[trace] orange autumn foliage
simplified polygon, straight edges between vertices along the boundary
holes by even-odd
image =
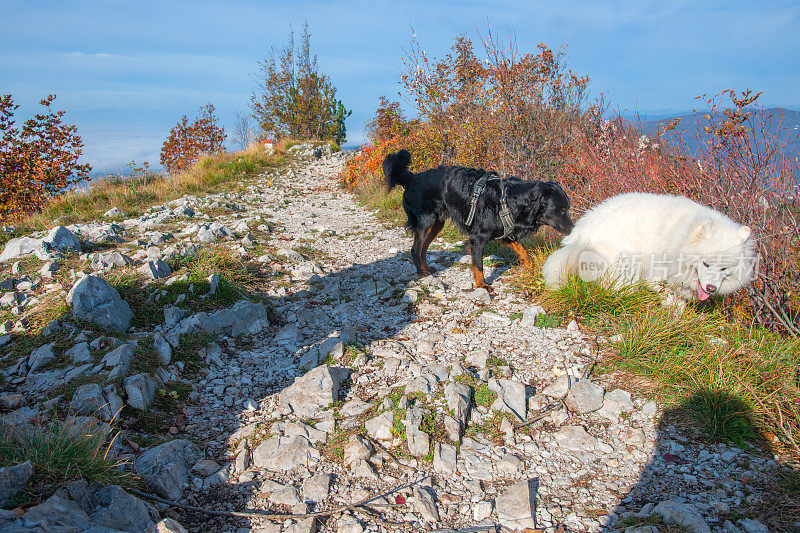
[[[73,185],[86,179],[91,169],[90,164],[77,164],[82,153],[83,143],[77,132],[77,127],[62,122],[65,110],[53,111],[52,104],[57,96],[51,95],[40,101],[45,111],[25,121],[21,128],[15,127],[14,114],[17,108],[11,95],[3,95],[0,99],[0,219],[7,220],[18,218],[38,209]]]

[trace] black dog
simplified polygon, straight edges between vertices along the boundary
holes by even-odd
[[[408,218],[406,226],[414,235],[411,256],[420,278],[431,274],[426,259],[427,249],[449,218],[460,231],[467,234],[473,274],[477,286],[492,292],[483,275],[483,251],[489,241],[504,237],[506,233],[500,215],[501,193],[499,180],[488,180],[485,189],[478,199],[472,225],[467,225],[473,191],[476,183],[487,173],[483,170],[457,166],[441,166],[416,174],[407,170],[412,156],[404,149],[395,154],[390,154],[383,160],[383,169],[389,191],[399,184],[404,187],[403,206]],[[573,224],[567,213],[570,206],[569,199],[561,187],[554,182],[525,181],[515,177],[504,179],[508,207],[513,221],[513,238],[503,238],[518,255],[523,264],[531,265],[526,249],[515,239],[534,233],[541,225],[548,225],[565,235],[571,231]]]

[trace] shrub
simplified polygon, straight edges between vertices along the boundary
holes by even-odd
[[[319,71],[316,56],[311,56],[308,24],[304,24],[299,51],[295,50],[294,33],[290,30],[287,44],[278,52],[272,47],[268,58],[259,63],[260,75],[258,91],[251,95],[251,105],[254,118],[264,132],[281,137],[290,137],[301,140],[332,140],[339,146],[346,140],[345,120],[351,114],[336,97],[336,89],[327,76]]]
[[[578,122],[590,79],[576,76],[567,65],[565,52],[551,49],[544,44],[538,46],[537,53],[520,55],[513,40],[503,43],[497,41],[489,28],[486,36],[479,36],[483,45],[482,58],[475,53],[471,39],[465,35],[454,38],[452,53],[437,61],[430,61],[416,39],[412,40],[411,47],[404,60],[406,71],[401,83],[420,117],[421,127],[415,128],[422,144],[416,154],[419,164],[429,167],[439,163],[499,169],[503,174],[529,178],[540,175],[553,176],[563,165],[572,130]]]
[[[77,126],[62,123],[65,110],[54,111],[51,104],[57,96],[51,95],[40,101],[45,111],[24,122],[22,129],[14,127],[14,113],[18,106],[14,104],[12,95],[3,95],[0,99],[0,219],[16,218],[36,210],[71,186],[87,178],[92,166],[88,164],[77,164],[82,153],[83,143],[77,132]]]
[[[199,116],[191,124],[185,114],[172,129],[168,137],[163,144],[160,157],[161,164],[171,174],[187,171],[197,160],[202,153],[210,155],[222,152],[224,145],[225,137],[224,128],[218,124],[218,119],[214,114],[214,105],[210,103],[200,108]]]
[[[525,178],[544,176],[554,178],[563,166],[574,128],[579,124],[581,105],[586,101],[589,78],[576,76],[567,66],[565,53],[540,44],[536,54],[520,55],[511,39],[506,45],[497,41],[489,30],[487,39],[482,38],[482,58],[476,54],[471,39],[465,35],[455,38],[449,55],[439,60],[430,60],[415,38],[404,59],[406,73],[401,80],[405,97],[412,102],[419,117],[410,121],[404,116],[398,103],[382,97],[374,118],[366,125],[373,145],[347,162],[342,178],[343,185],[350,186],[364,176],[380,176],[380,163],[387,153],[406,147],[412,154],[412,170],[422,170],[441,164],[456,164],[481,168],[491,168]]]
[[[753,323],[777,328],[795,335],[800,334],[800,260],[800,223],[798,203],[794,189],[800,170],[796,154],[788,148],[778,119],[756,104],[759,95],[747,90],[740,95],[728,90],[711,97],[701,97],[708,110],[694,112],[703,128],[697,135],[699,150],[690,149],[684,137],[674,133],[677,119],[664,124],[662,138],[655,144],[644,136],[641,125],[618,118],[599,124],[587,118],[581,128],[575,129],[571,155],[567,160],[562,182],[578,212],[614,195],[635,191],[682,195],[718,210],[753,229],[760,258],[758,279],[745,290],[746,301],[741,294],[727,297],[729,302],[737,302],[742,317]],[[728,97],[733,105],[726,108],[722,103]]]

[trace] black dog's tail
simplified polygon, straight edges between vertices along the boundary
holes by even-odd
[[[394,154],[388,154],[382,164],[388,192],[398,185],[400,185],[406,188],[413,178],[413,173],[407,171],[411,161],[411,155],[406,149],[402,149]]]

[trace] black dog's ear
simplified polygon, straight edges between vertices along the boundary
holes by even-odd
[[[538,183],[533,187],[532,187],[529,193],[529,202],[540,202],[544,199],[550,196],[551,192],[550,188],[548,187],[546,183]]]

